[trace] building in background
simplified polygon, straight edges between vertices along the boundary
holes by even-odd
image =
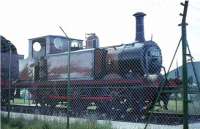
[[[190,63],[189,61],[187,65],[188,73],[188,80],[190,84],[192,84],[196,85],[197,83],[197,81],[195,77],[194,71],[192,65],[191,61]],[[179,67],[173,70],[169,73],[168,78],[178,78],[176,77],[182,78],[182,66],[179,66]],[[197,79],[199,80],[200,83],[200,61],[196,61],[198,62],[194,62],[194,67],[197,75]]]

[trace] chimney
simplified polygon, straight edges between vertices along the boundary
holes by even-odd
[[[145,41],[144,34],[144,16],[147,15],[142,12],[138,12],[133,15],[134,16],[136,17],[136,36],[135,40],[139,42],[144,42]]]

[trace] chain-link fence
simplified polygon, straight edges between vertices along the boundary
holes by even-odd
[[[143,18],[145,14],[141,12],[134,14],[136,18],[136,42],[114,46],[99,48],[99,38],[93,33],[89,34],[84,45],[82,40],[66,37],[50,35],[31,39],[29,39],[29,54],[27,59],[19,59],[16,48],[7,40],[0,35],[1,47],[1,105],[2,115],[7,115],[9,119],[19,117],[23,117],[27,120],[32,119],[36,119],[50,123],[54,121],[66,124],[67,129],[74,128],[74,124],[83,123],[87,124],[87,129],[99,128],[98,125],[104,125],[103,128],[130,129],[156,129],[160,128],[169,129],[183,129],[185,115],[188,119],[190,129],[196,129],[200,128],[200,96],[199,75],[200,71],[199,62],[193,62],[192,58],[187,63],[188,78],[187,91],[183,85],[182,72],[180,67],[173,70],[166,71],[162,64],[163,57],[159,45],[152,40],[146,41],[144,35]],[[188,93],[188,101],[185,101],[184,93]],[[188,104],[188,115],[185,111]],[[191,56],[190,49],[188,54],[186,54]]]
[[[167,77],[162,66],[162,58],[160,48],[152,41],[148,41],[144,43],[134,43],[124,45],[105,48],[79,50],[71,52],[70,66],[68,63],[68,52],[49,53],[48,55],[43,55],[43,40],[39,39],[41,46],[41,51],[32,50],[31,58],[19,61],[19,72],[20,80],[10,82],[1,89],[2,105],[2,114],[9,112],[11,117],[24,117],[27,119],[36,118],[40,120],[49,121],[67,122],[69,119],[69,126],[75,122],[86,122],[92,129],[98,124],[103,124],[108,123],[112,125],[112,128],[150,129],[163,128],[182,128],[183,122],[183,113],[182,82],[179,76],[174,76],[173,70]],[[196,129],[200,127],[199,123],[200,117],[200,96],[198,86],[196,82],[192,82],[189,86],[188,97],[190,129]],[[70,74],[67,73],[70,69]],[[34,45],[35,40],[32,41]]]
[[[16,89],[20,91],[20,95],[13,98],[10,102],[10,112],[12,112],[10,115],[14,117],[22,117],[36,118],[49,121],[56,120],[60,122],[67,122],[67,116],[71,117],[70,118],[70,123],[81,120],[84,121],[102,122],[102,120],[105,122],[113,122],[113,127],[118,127],[118,124],[122,124],[119,126],[122,128],[127,126],[126,123],[130,124],[130,127],[126,128],[144,128],[146,124],[148,128],[167,128],[171,127],[182,128],[181,126],[183,123],[183,102],[181,93],[179,89],[169,89],[164,91],[160,94],[160,98],[157,98],[160,89],[156,88],[153,82],[146,86],[140,82],[123,83],[122,85],[116,86],[116,81],[115,84],[110,84],[110,82],[106,82],[102,87],[98,84],[95,85],[95,87],[86,87],[80,86],[72,87],[72,95],[67,97],[66,92],[66,88],[28,88]],[[193,93],[188,95],[189,99],[189,120],[192,129],[194,125],[199,123],[199,108],[200,104],[199,99],[199,94]],[[67,111],[70,101],[71,111],[67,113]]]

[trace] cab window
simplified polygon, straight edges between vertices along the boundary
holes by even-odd
[[[53,37],[55,38],[51,38],[50,41],[50,54],[62,53],[68,51],[68,47],[69,41],[67,39],[59,37]]]

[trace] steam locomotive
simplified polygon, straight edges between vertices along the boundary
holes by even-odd
[[[61,36],[50,35],[29,39],[29,55],[27,59],[19,59],[19,72],[17,71],[18,61],[16,50],[13,46],[13,51],[15,64],[16,68],[12,67],[16,74],[12,79],[17,79],[19,76],[17,84],[15,82],[15,88],[28,88],[34,101],[42,106],[55,106],[60,102],[71,100],[74,112],[81,112],[88,109],[87,108],[89,104],[93,103],[97,106],[99,111],[108,113],[112,110],[123,112],[126,112],[128,108],[132,108],[132,112],[136,111],[138,112],[149,107],[153,104],[158,93],[159,88],[162,86],[163,78],[160,74],[162,66],[162,55],[159,46],[153,41],[145,41],[144,36],[144,32],[143,19],[146,14],[139,12],[133,15],[136,17],[136,41],[132,43],[124,44],[116,46],[104,47],[99,47],[99,38],[93,33],[89,34],[86,41],[86,46],[83,48],[83,40],[72,38],[68,38]],[[69,95],[66,86],[69,82],[71,85],[71,92]],[[70,58],[70,62],[68,62],[68,49],[71,49]],[[157,76],[154,80],[148,78],[152,76]],[[173,87],[177,85],[173,83],[168,87]],[[68,80],[69,72],[70,74],[70,83]],[[71,47],[67,48],[70,43]]]
[[[14,82],[18,80],[19,78],[19,70],[18,72],[19,67],[18,56],[16,48],[11,42],[2,36],[0,34],[1,50],[1,103],[3,104],[7,104],[9,100],[13,98],[14,90]],[[9,95],[10,93],[10,98],[8,97]],[[12,90],[9,90],[10,89]]]

